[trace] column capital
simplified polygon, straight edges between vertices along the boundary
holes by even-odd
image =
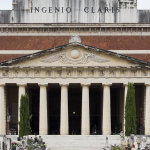
[[[25,83],[17,83],[17,86],[27,86],[27,84]]]
[[[46,86],[47,88],[48,84],[49,83],[38,83],[39,86]]]
[[[145,86],[150,86],[150,84],[149,83],[145,83]]]
[[[61,87],[64,86],[68,87],[69,85],[69,83],[61,83],[59,84]]]
[[[128,86],[128,83],[123,83],[124,88],[126,86]]]
[[[92,84],[88,83],[90,84],[86,83],[84,84],[83,82],[81,85],[82,87],[87,86],[88,87]]]
[[[2,84],[1,82],[0,86],[5,86],[5,83]]]
[[[106,86],[110,86],[109,87],[113,84],[109,83],[102,83],[102,87]]]

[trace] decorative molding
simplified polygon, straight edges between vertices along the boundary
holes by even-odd
[[[79,36],[86,35],[104,35],[102,36],[108,35],[112,36],[117,35],[115,36],[122,35],[130,35],[134,36],[141,35],[145,35],[149,36],[150,30],[150,25],[148,24],[121,24],[123,23],[117,24],[99,24],[100,23],[94,24],[71,24],[63,24],[59,23],[61,24],[53,24],[48,26],[44,24],[22,24],[12,24],[14,25],[8,24],[1,24],[0,27],[0,35],[3,36],[15,36],[13,35],[20,36],[37,36],[52,35],[50,36],[57,35],[62,36],[66,35],[70,36],[70,34],[77,35],[75,36],[81,35]]]
[[[115,70],[110,70],[109,72],[110,76],[111,76],[115,77],[116,75],[116,74]]]
[[[74,35],[70,37],[69,42],[69,43],[73,43],[76,42],[81,43],[81,38],[78,36]]]
[[[107,60],[93,53],[87,52],[80,52],[81,54],[82,55],[78,57],[80,58],[74,59],[73,56],[71,57],[68,52],[57,52],[59,53],[55,53],[51,55],[47,58],[41,60],[41,61],[46,63],[50,63],[60,60],[62,63],[67,64],[75,64],[73,65],[80,64],[86,64],[90,62],[91,60],[96,62],[101,63],[107,62],[110,60]]]
[[[120,75],[122,76],[126,76],[126,70],[120,70]]]
[[[2,68],[0,69],[1,75],[0,73],[0,78],[119,78],[141,78],[141,77],[145,78],[150,77],[150,69],[145,67],[144,68],[132,67],[128,68],[120,67],[121,68],[113,67],[88,67],[82,66],[70,67],[72,66],[62,67],[59,66],[55,67],[40,67],[35,69],[35,68],[28,67],[15,69],[13,68]]]
[[[147,70],[142,69],[141,72],[142,72],[142,76],[147,76],[148,74]]]
[[[3,54],[13,54],[11,55],[16,54],[23,54],[21,55],[26,54],[24,55],[29,54],[30,54],[42,51],[43,50],[0,50],[0,55]],[[150,54],[150,50],[144,50],[140,49],[142,50],[109,50],[109,51],[121,54]]]
[[[134,76],[138,75],[137,74],[137,70],[133,69],[135,70],[131,70],[131,74]]]
[[[101,77],[105,76],[105,70],[99,70],[99,74]]]

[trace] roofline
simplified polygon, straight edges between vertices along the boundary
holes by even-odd
[[[105,53],[108,54],[116,56],[120,58],[122,58],[126,59],[130,61],[137,61],[135,62],[139,63],[143,65],[147,65],[150,66],[150,62],[139,59],[132,57],[121,54],[107,50],[106,50],[92,46],[80,43],[74,42],[76,43],[70,43],[62,45],[48,49],[44,50],[34,53],[19,57],[12,59],[6,61],[0,62],[0,66],[8,66],[14,62],[22,60],[29,57],[30,58],[34,57],[32,56],[37,56],[41,54],[44,54],[52,50],[65,48],[65,47],[75,45],[82,46],[86,48],[90,48],[95,50],[96,51],[100,51]]]

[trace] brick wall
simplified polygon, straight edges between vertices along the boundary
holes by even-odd
[[[58,46],[60,45],[67,44],[69,41],[70,36],[38,36],[10,36],[2,37],[1,35],[0,40],[0,50],[43,50]],[[140,49],[146,50],[150,50],[150,36],[81,36],[82,42],[82,43],[93,46],[108,50],[142,50]]]
[[[6,36],[2,37],[1,35],[0,40],[0,50],[43,50],[55,47],[60,45],[67,44],[69,40],[70,36]],[[82,43],[100,48],[108,50],[150,50],[150,36],[81,36]],[[150,61],[150,55],[146,54],[131,54],[127,56],[129,56],[148,61]],[[0,62],[8,60],[14,58],[19,57],[24,55],[9,55],[4,54],[6,55],[0,55]]]

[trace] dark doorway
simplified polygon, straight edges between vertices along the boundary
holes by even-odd
[[[136,84],[134,85],[135,87],[135,96],[136,112],[136,123],[137,127],[136,125],[137,130],[137,134],[142,135],[144,135],[145,131],[144,118],[144,104],[145,100],[144,102],[146,91],[146,87],[144,85],[140,84]]]
[[[79,85],[70,85],[69,90],[68,100],[69,114],[69,135],[80,135],[81,133],[81,113],[82,103],[81,105],[82,97],[82,93],[81,86]]]
[[[90,134],[93,135],[98,135],[102,134],[102,90],[101,88],[97,86],[93,86],[91,85],[89,93],[90,101]]]
[[[61,89],[59,85],[57,84],[53,84],[55,85],[50,85],[48,89],[48,102],[47,100],[48,104],[48,134],[51,135],[59,135],[60,133],[60,107],[61,93]]]
[[[112,88],[110,89],[111,99],[111,130],[112,134],[116,134],[120,133],[120,132],[122,129],[122,124],[120,122],[120,97],[119,92],[120,92],[119,88],[115,87],[117,88]]]
[[[40,93],[40,89],[38,88],[36,89],[30,89],[29,92],[30,106],[30,112],[32,115],[31,124],[32,134],[40,135],[39,134],[39,103],[40,99],[39,101]]]

